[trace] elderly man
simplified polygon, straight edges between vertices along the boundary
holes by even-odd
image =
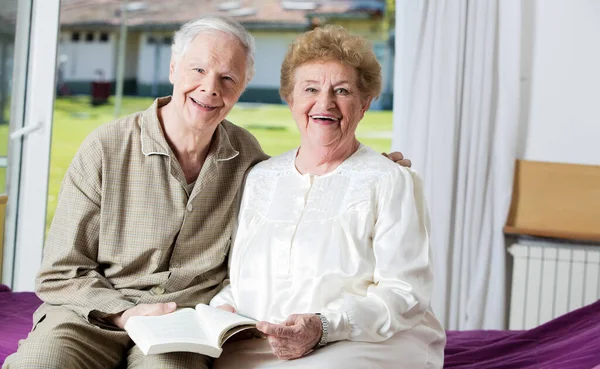
[[[89,135],[82,145],[65,175],[56,212],[46,244],[43,263],[37,279],[37,293],[45,303],[34,313],[34,328],[15,354],[7,358],[3,368],[112,368],[116,367],[209,368],[210,358],[190,353],[174,353],[144,356],[122,329],[129,316],[158,315],[174,311],[177,306],[193,306],[198,303],[208,303],[218,290],[227,273],[226,264],[233,222],[236,216],[243,179],[248,168],[267,158],[253,135],[224,119],[237,101],[253,74],[254,39],[236,22],[221,17],[205,17],[184,25],[175,35],[169,76],[173,86],[172,97],[158,98],[149,109],[102,126]]]

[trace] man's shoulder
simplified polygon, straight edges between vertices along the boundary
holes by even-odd
[[[220,123],[225,130],[230,141],[234,149],[238,151],[242,157],[246,157],[251,159],[254,161],[262,161],[268,159],[268,155],[265,154],[255,136],[254,136],[247,130],[227,120],[224,120]]]
[[[100,140],[113,140],[117,138],[123,138],[131,135],[132,134],[140,134],[140,123],[144,112],[141,111],[122,117],[101,125],[96,128],[92,133],[93,136]]]
[[[139,123],[142,112],[138,112],[101,125],[88,134],[79,147],[78,151],[73,160],[71,165],[80,169],[87,166],[99,167],[101,162],[108,156],[121,154],[124,147],[131,146],[131,141],[137,137],[139,140],[140,134],[140,130]]]

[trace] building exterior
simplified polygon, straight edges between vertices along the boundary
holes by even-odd
[[[328,24],[338,24],[370,40],[383,67],[385,80],[392,80],[393,55],[386,30],[382,25],[384,18],[385,0],[322,0],[318,1],[268,0],[219,1],[211,0],[157,0],[129,1],[126,8],[128,21],[124,81],[124,93],[129,95],[152,96],[168,95],[172,92],[168,76],[171,51],[172,34],[185,22],[205,14],[221,14],[233,17],[252,33],[256,40],[256,73],[240,100],[250,102],[281,103],[278,92],[280,67],[289,44],[298,34],[319,25]],[[62,92],[76,94],[89,94],[91,82],[101,80],[115,83],[121,18],[120,0],[62,0],[61,15],[61,28],[59,44],[58,82],[63,88]],[[391,87],[385,88],[382,98],[374,104],[374,108],[391,108]]]

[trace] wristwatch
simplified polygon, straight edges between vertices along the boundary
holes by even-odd
[[[316,344],[315,349],[318,349],[325,346],[327,344],[328,340],[328,335],[329,323],[326,317],[320,313],[316,313],[316,315],[320,318],[322,326],[322,334],[320,339],[318,343]]]

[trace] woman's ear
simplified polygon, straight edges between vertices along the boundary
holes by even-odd
[[[374,98],[370,96],[362,100],[361,115],[361,119],[363,118],[366,111],[368,110],[373,99]]]

